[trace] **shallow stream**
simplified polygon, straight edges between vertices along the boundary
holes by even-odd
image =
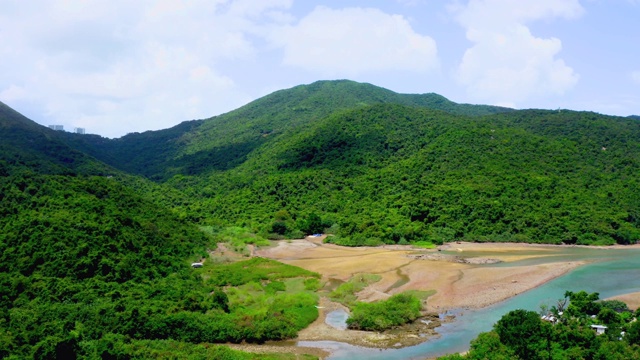
[[[329,349],[333,353],[328,359],[334,360],[385,359],[423,359],[467,350],[470,341],[481,332],[488,331],[497,320],[508,311],[519,309],[538,311],[541,304],[554,305],[559,298],[562,298],[566,290],[575,291],[599,292],[601,299],[621,294],[640,291],[640,249],[599,249],[574,247],[576,248],[564,248],[552,253],[560,261],[588,261],[591,262],[574,270],[539,287],[492,306],[478,310],[460,310],[453,313],[456,317],[454,321],[445,324],[437,329],[440,336],[418,345],[401,349],[369,349],[331,341],[300,341],[297,345]],[[493,267],[507,267],[550,262],[550,256],[543,258],[533,258],[510,263],[487,265]],[[550,253],[545,251],[532,250],[531,254],[545,255]],[[491,257],[489,253],[483,252],[477,256]],[[475,256],[470,252],[465,252],[464,256]]]

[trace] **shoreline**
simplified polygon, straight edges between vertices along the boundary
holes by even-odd
[[[433,249],[416,248],[410,245],[393,245],[352,248],[323,243],[324,236],[277,242],[275,246],[256,250],[255,255],[272,259],[320,273],[324,282],[343,282],[359,274],[379,274],[382,279],[356,294],[361,301],[383,300],[394,294],[409,290],[435,290],[435,294],[427,298],[424,310],[430,313],[443,314],[453,310],[479,309],[493,305],[535,288],[566,274],[588,262],[583,260],[565,261],[552,257],[572,248],[613,249],[640,248],[640,244],[631,245],[595,246],[516,243],[482,243],[462,242],[448,243]],[[357,346],[373,348],[397,348],[416,345],[439,335],[434,329],[428,333],[406,333],[391,337],[380,333],[337,329],[325,323],[326,314],[333,310],[344,307],[321,296],[320,311],[318,318],[287,345],[281,342],[278,346],[296,347],[297,341],[335,341]],[[507,267],[496,265],[494,260],[500,263],[511,263],[534,258],[530,264]],[[640,292],[634,295],[640,305]],[[314,348],[329,354],[329,349]],[[451,261],[462,257],[466,262]]]
[[[341,342],[356,346],[372,348],[401,348],[416,345],[438,335],[435,329],[440,326],[442,322],[437,313],[424,313],[422,317],[410,324],[381,332],[368,331],[345,329],[339,329],[330,325],[326,321],[327,314],[335,310],[343,310],[349,313],[349,309],[343,305],[322,297],[320,300],[319,316],[315,321],[306,328],[300,331],[295,341],[332,341]]]
[[[603,300],[618,300],[623,302],[627,304],[630,310],[635,310],[639,308],[640,308],[640,292],[633,292],[629,293],[626,293],[614,296]]]

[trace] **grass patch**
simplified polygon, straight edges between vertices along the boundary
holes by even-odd
[[[286,289],[285,291],[288,293],[296,293],[305,291],[305,286],[304,284],[306,279],[304,278],[292,278],[284,281]]]
[[[391,328],[409,323],[420,317],[421,304],[421,300],[411,294],[405,293],[400,293],[393,296],[386,300],[373,302],[369,303],[365,302],[356,302],[353,307],[351,316],[347,320],[347,324],[350,329],[364,330],[369,331],[383,331]]]
[[[288,279],[284,281],[286,288],[287,293],[310,292],[315,292],[319,290],[322,286],[320,280],[316,278],[291,278],[293,279]]]
[[[211,226],[204,226],[200,227],[202,231],[212,236],[217,243],[228,243],[232,250],[238,253],[246,253],[246,246],[250,244],[257,246],[269,246],[270,242],[266,239],[252,232],[248,229],[243,227],[231,227],[219,228]]]
[[[118,358],[171,359],[181,360],[196,359],[223,359],[246,360],[292,360],[301,358],[307,360],[319,359],[317,357],[305,354],[301,355],[281,353],[252,353],[235,350],[223,345],[197,344],[172,340],[128,340],[122,337],[111,335],[109,342],[100,340],[89,343],[84,347],[92,347],[98,350],[102,350],[104,354],[110,355],[114,358]]]
[[[382,277],[377,274],[359,274],[354,276],[348,281],[342,284],[329,294],[330,299],[349,307],[353,306],[357,299],[356,294],[371,284],[380,281]]]
[[[207,284],[217,286],[236,286],[248,283],[253,281],[258,282],[262,282],[280,280],[300,277],[307,278],[320,278],[320,274],[297,267],[264,258],[251,258],[253,259],[226,264],[221,264],[210,267],[204,267],[205,275],[208,275]]]
[[[413,296],[423,301],[427,300],[427,298],[431,296],[436,294],[436,290],[407,290],[409,291],[405,291],[402,293],[407,294]]]
[[[429,241],[420,240],[422,241],[412,242],[411,244],[412,246],[427,249],[432,249],[436,248],[436,244],[433,243]]]

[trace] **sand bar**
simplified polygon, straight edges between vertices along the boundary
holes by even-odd
[[[609,300],[618,300],[623,302],[627,304],[629,308],[630,309],[635,310],[639,308],[640,308],[640,292],[635,292],[633,293],[623,294],[606,299]]]

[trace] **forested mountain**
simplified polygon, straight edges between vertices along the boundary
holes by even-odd
[[[270,237],[293,237],[331,227],[336,242],[353,245],[426,241],[437,243],[454,240],[489,241],[515,241],[581,244],[635,243],[640,237],[640,201],[638,188],[640,123],[633,117],[624,118],[577,111],[516,110],[490,106],[455,104],[436,94],[413,95],[399,94],[372,85],[345,81],[323,81],[275,92],[231,112],[205,120],[185,122],[171,129],[132,134],[114,140],[66,133],[67,143],[121,170],[140,175],[177,190],[186,200],[164,202],[183,218],[204,225],[243,225]]]
[[[160,193],[162,187],[122,173],[67,145],[64,135],[36,124],[0,103],[0,358],[19,359],[130,358],[134,356],[145,358],[162,354],[185,358],[187,353],[218,357],[255,358],[225,348],[196,346],[197,342],[220,342],[290,337],[309,320],[299,321],[296,313],[281,320],[299,322],[287,325],[272,321],[266,324],[269,312],[262,309],[260,314],[250,307],[236,311],[219,288],[228,284],[223,276],[207,276],[216,282],[207,282],[189,266],[190,262],[201,259],[208,249],[216,248],[214,240],[168,208],[151,199],[151,195]],[[240,317],[261,326],[259,335],[238,321]],[[302,302],[291,297],[281,300],[281,306],[296,306]],[[314,299],[302,293],[304,303],[313,309]],[[278,332],[269,332],[269,326],[278,327]],[[161,340],[174,339],[169,345]]]
[[[0,174],[6,173],[20,169],[25,169],[42,174],[101,174],[111,173],[116,170],[109,167],[84,153],[69,146],[63,141],[58,132],[42,126],[28,119],[6,105],[0,102]]]
[[[336,232],[335,241],[353,245],[407,242],[425,240],[437,242],[456,240],[487,241],[514,241],[591,244],[630,243],[640,238],[638,181],[640,124],[634,120],[581,112],[529,110],[471,118],[428,109],[392,104],[380,104],[337,113],[322,119],[296,133],[260,147],[241,165],[232,170],[199,177],[174,177],[168,183],[200,199],[199,221],[235,221],[249,223],[264,230],[293,236],[297,230],[310,231],[305,225],[309,218],[319,216],[322,224]]]
[[[216,171],[230,170],[242,164],[253,151],[285,134],[293,134],[336,112],[382,103],[391,103],[445,110],[450,113],[476,116],[513,110],[495,106],[456,104],[437,94],[400,94],[372,85],[342,80],[338,81],[322,81],[275,92],[231,112],[205,120],[184,122],[170,129],[129,134],[119,139],[110,140],[95,136],[82,136],[74,134],[66,134],[76,147],[115,167],[131,173],[141,174],[158,182],[176,174],[189,175],[198,175]]]

